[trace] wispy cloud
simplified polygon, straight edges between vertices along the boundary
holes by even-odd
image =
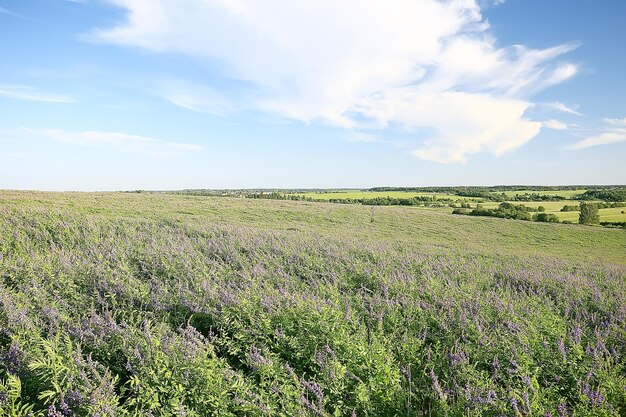
[[[620,118],[605,118],[604,120],[607,125],[601,133],[588,137],[578,142],[564,148],[568,150],[576,150],[603,145],[606,145],[626,141],[626,118],[618,119]]]
[[[41,92],[30,86],[14,85],[0,85],[0,96],[15,99],[54,103],[74,103],[77,101],[73,98],[68,96],[52,94],[44,92]]]
[[[565,123],[561,121],[555,119],[551,119],[546,121],[545,121],[541,124],[545,127],[549,129],[556,130],[568,130],[569,126]]]
[[[204,150],[203,146],[170,141],[137,135],[117,132],[84,131],[80,132],[71,132],[55,129],[24,129],[29,133],[43,136],[62,143],[93,147],[101,147],[111,149],[122,152],[140,154],[147,157],[155,159],[167,159],[181,156],[185,153]]]
[[[619,119],[611,118],[605,118],[604,121],[609,124],[613,126],[622,127],[626,127],[626,118]]]
[[[626,129],[621,130],[617,130],[603,133],[589,137],[581,141],[567,147],[564,149],[573,150],[577,150],[592,147],[617,143],[626,141]]]
[[[4,14],[13,16],[18,17],[22,17],[22,16],[11,11],[1,6],[0,7],[0,14]]]
[[[539,103],[539,105],[549,109],[561,112],[578,116],[582,116],[584,115],[575,109],[560,102],[551,102],[549,103]]]
[[[168,83],[163,92],[163,97],[175,105],[192,111],[210,114],[216,116],[224,117],[236,111],[236,107],[234,103],[223,94],[209,87],[180,81]]]
[[[576,65],[555,60],[579,45],[570,43],[543,49],[532,49],[524,46],[500,47],[475,0],[423,1],[405,0],[348,0],[340,2],[323,0],[313,2],[270,0],[265,1],[241,0],[236,2],[191,0],[182,9],[178,0],[107,0],[126,11],[126,20],[114,27],[93,32],[89,37],[93,40],[143,48],[160,53],[177,52],[220,65],[222,76],[255,85],[255,94],[244,99],[250,107],[307,123],[323,123],[355,131],[374,128],[379,130],[398,129],[413,135],[422,145],[412,152],[416,157],[446,163],[464,162],[471,153],[486,152],[499,155],[522,146],[538,134],[542,123],[528,119],[525,113],[533,104],[531,98],[536,93],[573,77],[579,69]],[[222,96],[231,98],[226,91],[207,92],[175,91],[166,96],[174,104],[197,111],[224,115]],[[557,110],[580,114],[563,105]]]

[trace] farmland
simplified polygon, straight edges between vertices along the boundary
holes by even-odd
[[[561,210],[563,206],[573,204],[569,201],[560,201],[558,202],[524,202],[523,204],[528,207],[537,208],[541,206],[545,208],[546,213],[551,213],[557,215],[561,221],[570,221],[574,223],[578,222],[578,211],[574,211],[562,212]],[[599,209],[600,221],[622,222],[626,221],[626,208],[622,207],[612,208]],[[499,203],[491,202],[487,203],[482,203],[481,205],[486,208],[496,208]]]
[[[531,191],[539,195],[559,196],[564,198],[571,199],[579,195],[585,193],[586,189],[570,189],[566,190],[543,190]],[[504,194],[511,198],[523,193],[520,191],[504,191]]]
[[[288,194],[315,201],[372,201],[383,198],[389,198],[398,200],[405,199],[422,198],[422,204],[448,212],[453,212],[449,206],[450,202],[456,205],[463,203],[470,204],[474,209],[479,202],[482,207],[489,209],[497,208],[500,202],[508,202],[514,204],[522,204],[527,207],[535,209],[541,206],[545,208],[545,212],[556,215],[560,221],[578,222],[578,211],[560,211],[566,205],[578,205],[577,199],[588,190],[582,189],[553,189],[549,190],[510,190],[487,193],[496,197],[507,196],[502,201],[491,201],[485,198],[456,195],[452,190],[444,193],[440,192],[396,191],[397,190],[381,191],[359,190],[336,190],[317,192],[296,193]],[[599,217],[601,222],[626,222],[626,208],[620,207],[599,209]],[[528,196],[528,192],[536,196],[560,197],[560,201],[534,201],[530,200],[514,201],[521,196]]]
[[[439,208],[374,206],[150,193],[46,193],[1,191],[0,202],[0,416],[298,416],[460,416],[535,415],[618,416],[626,414],[626,234],[623,230],[564,224],[547,224],[483,217],[457,216]]]
[[[465,201],[478,201],[478,199],[469,197],[459,197],[453,194],[447,193],[417,192],[395,191],[377,191],[355,190],[345,190],[341,191],[296,193],[296,195],[317,200],[346,199],[370,199],[380,197],[404,198],[423,197],[433,198],[434,200],[441,199],[459,199]]]

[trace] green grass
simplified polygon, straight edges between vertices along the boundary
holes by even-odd
[[[335,192],[327,192],[321,193],[317,192],[301,193],[296,195],[320,200],[341,199],[371,199],[381,197],[406,198],[419,197],[427,196],[428,197],[434,197],[438,199],[447,198],[455,200],[461,200],[476,201],[476,198],[463,197],[452,194],[440,193],[418,192],[390,191],[373,191],[351,190],[345,190],[347,191]]]
[[[280,230],[292,233],[315,233],[325,236],[337,236],[359,240],[381,242],[433,250],[454,250],[488,255],[494,254],[529,256],[552,256],[587,261],[605,261],[626,263],[626,233],[621,230],[575,225],[547,224],[492,218],[451,215],[449,209],[405,207],[346,205],[327,203],[212,197],[199,197],[162,194],[108,193],[41,193],[0,191],[0,207],[15,207],[39,210],[68,212],[96,218],[132,218],[144,220],[164,220],[179,224],[237,225],[258,230]]]
[[[546,210],[546,212],[557,215],[561,221],[568,220],[566,221],[578,222],[578,211],[568,212],[560,212],[561,208],[566,205],[577,205],[580,203],[576,201],[546,202],[520,202],[510,201],[514,204],[522,204],[528,207],[535,207],[543,206]],[[626,207],[622,207],[620,208],[611,208],[599,209],[600,221],[622,222],[626,222]],[[485,208],[497,208],[500,203],[496,202],[489,202],[480,204]]]
[[[577,205],[579,202],[560,201],[562,202],[549,202],[551,201],[543,202],[535,202],[533,201],[529,202],[523,201],[525,202],[510,201],[510,203],[515,204],[521,204],[530,207],[536,208],[542,205],[546,210],[546,212],[557,212],[565,205]],[[485,208],[497,208],[501,202],[487,202],[480,204]]]
[[[452,215],[442,210],[419,207],[387,207],[143,193],[60,193],[0,192],[0,417],[100,416],[277,417],[362,417],[611,416],[626,416],[626,343],[626,232],[616,229]]]
[[[442,193],[420,192],[390,191],[374,191],[352,190],[339,190],[335,191],[331,190],[331,192],[318,192],[298,193],[297,195],[323,200],[339,198],[347,198],[356,199],[381,197],[408,198],[418,196],[435,196],[438,198],[464,199],[471,201],[478,200],[475,198],[458,196],[454,194]],[[508,191],[504,192],[508,197],[513,197],[517,194],[522,195],[526,193],[532,193],[542,195],[557,195],[568,199],[585,192],[585,189],[578,190],[538,191],[528,191],[524,190],[516,191]],[[494,192],[491,194],[500,194],[503,192]]]
[[[619,208],[608,208],[599,210],[600,219],[601,221],[620,222],[626,222],[626,207]]]
[[[554,195],[563,197],[568,199],[576,196],[585,192],[585,189],[579,189],[577,190],[558,190],[550,191],[552,190],[538,191],[530,191],[526,190],[512,191],[505,191],[504,193],[509,197],[513,197],[517,194],[522,195],[528,193],[528,194],[549,195]],[[500,194],[503,192],[493,192],[493,194]]]

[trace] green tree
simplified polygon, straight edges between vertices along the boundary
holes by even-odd
[[[533,220],[539,222],[547,222],[558,223],[559,219],[556,215],[549,213],[541,212],[543,213],[538,213],[533,216]]]
[[[579,224],[599,224],[599,218],[598,209],[597,205],[593,203],[582,202],[580,203]]]

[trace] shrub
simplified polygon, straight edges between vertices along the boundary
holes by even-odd
[[[543,222],[558,223],[560,219],[556,215],[548,213],[538,213],[533,216],[533,220],[537,222]]]

